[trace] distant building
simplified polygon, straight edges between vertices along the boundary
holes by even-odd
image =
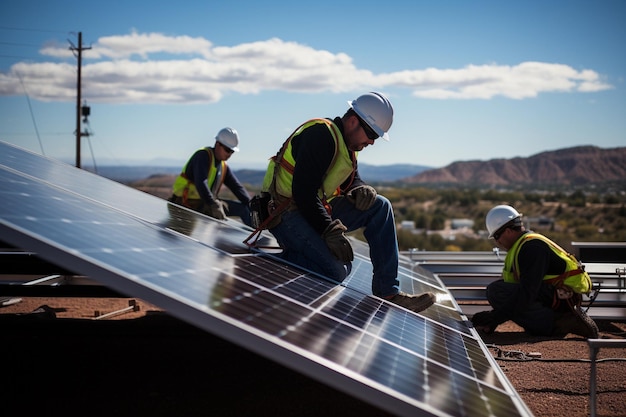
[[[474,224],[474,221],[470,219],[452,219],[450,225],[451,229],[455,229],[454,230],[466,228],[469,229],[473,228]]]
[[[543,216],[541,217],[526,217],[524,222],[526,227],[532,229],[533,225],[538,226],[552,226],[554,223],[554,218],[550,218]]]
[[[415,222],[413,221],[407,220],[403,220],[400,225],[400,228],[406,230],[414,230],[415,228]]]

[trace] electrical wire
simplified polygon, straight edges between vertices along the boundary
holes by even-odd
[[[26,89],[21,76],[20,74],[16,72],[17,75],[21,85],[22,85],[27,101],[31,117],[34,127],[39,144],[41,149],[42,155],[46,156],[45,155],[45,152],[43,146],[37,126],[34,115],[30,100],[29,95]]]
[[[546,358],[536,357],[518,350],[507,350],[503,349],[499,346],[492,344],[487,344],[486,346],[495,350],[496,354],[495,359],[505,361],[528,361],[551,362],[579,362],[588,363],[592,362],[591,359],[575,358],[572,359],[568,358]],[[619,362],[623,361],[626,362],[626,358],[605,358],[595,360],[596,363],[607,362]]]
[[[24,28],[5,26],[0,25],[0,29],[4,30],[25,31],[31,32],[52,33],[63,33],[63,34],[67,33],[66,31],[54,30],[39,29],[31,28]]]
[[[93,150],[92,143],[90,137],[87,138],[87,139],[90,150],[91,155],[93,163],[94,169],[94,173],[98,174],[98,170],[96,162],[95,157]]]

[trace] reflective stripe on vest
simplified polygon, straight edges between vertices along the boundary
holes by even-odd
[[[526,233],[518,239],[507,253],[505,260],[503,272],[503,281],[515,283],[519,282],[519,266],[518,255],[521,248],[522,244],[532,239],[539,239],[546,243],[551,250],[558,256],[566,262],[566,271],[558,275],[545,275],[542,279],[556,286],[566,285],[576,292],[583,294],[588,294],[592,288],[592,284],[589,276],[580,262],[574,256],[546,237],[540,234],[534,233]]]
[[[357,152],[352,152],[348,150],[341,133],[336,125],[329,120],[320,118],[310,120],[299,126],[286,141],[277,156],[271,158],[265,175],[262,187],[262,191],[269,191],[274,177],[276,159],[280,160],[275,181],[275,185],[277,193],[284,197],[291,198],[292,194],[293,173],[295,168],[295,160],[292,154],[292,140],[300,134],[306,129],[317,124],[323,124],[327,127],[333,138],[335,143],[335,151],[332,162],[324,176],[321,189],[318,192],[318,196],[322,201],[329,200],[339,194],[339,188],[344,181],[354,174],[356,164]],[[354,153],[354,160],[350,157]]]
[[[215,167],[213,149],[209,147],[200,149],[206,151],[209,156],[209,169],[207,175],[207,182],[212,193],[216,198],[224,180],[227,168],[225,160],[220,162],[219,167]],[[199,199],[201,198],[194,184],[185,174],[189,162],[188,160],[181,172],[176,179],[173,186],[173,194],[179,197],[182,197],[185,202],[188,199]]]

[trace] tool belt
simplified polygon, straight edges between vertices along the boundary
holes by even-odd
[[[249,203],[252,219],[253,228],[262,230],[266,229],[270,229],[276,226],[280,223],[282,213],[289,208],[292,200],[290,199],[285,199],[279,203],[273,198],[269,192],[261,192],[253,197]]]
[[[249,207],[251,212],[252,226],[256,229],[242,242],[251,247],[258,247],[257,242],[261,234],[262,230],[269,229],[277,226],[281,220],[282,213],[290,207],[292,202],[291,198],[285,199],[277,205],[275,200],[271,196],[270,192],[262,192],[254,197],[250,200]]]
[[[270,201],[272,201],[270,193],[266,192],[262,192],[254,196],[251,198],[249,205],[251,213],[252,225],[255,229],[260,227],[269,217],[269,205]]]

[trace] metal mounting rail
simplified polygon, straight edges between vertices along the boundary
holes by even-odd
[[[596,388],[596,384],[597,380],[596,375],[596,364],[597,354],[600,348],[622,348],[626,347],[626,340],[614,339],[589,339],[587,340],[590,350],[590,358],[591,362],[590,377],[590,400],[589,404],[591,417],[595,417],[596,415],[597,402],[596,395],[597,395]]]

